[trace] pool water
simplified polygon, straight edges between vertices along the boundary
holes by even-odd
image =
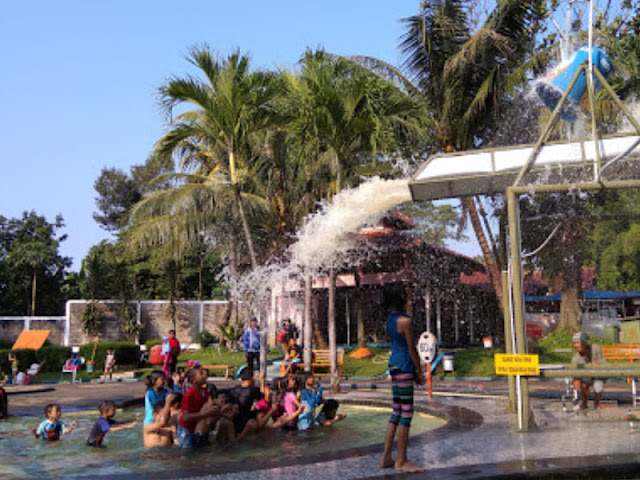
[[[57,442],[47,442],[34,438],[28,428],[39,425],[44,416],[12,417],[6,422],[0,422],[0,478],[86,476],[144,473],[169,470],[178,472],[182,469],[204,469],[231,462],[245,462],[284,459],[293,459],[319,453],[382,443],[390,412],[387,408],[341,405],[340,412],[347,414],[347,418],[328,428],[318,427],[309,431],[269,431],[247,437],[240,444],[223,448],[214,445],[195,451],[187,451],[177,448],[146,450],[142,448],[142,427],[107,434],[104,443],[107,448],[97,449],[85,446],[85,441],[92,426],[98,418],[98,414],[64,412],[61,420],[68,424],[74,419],[78,422],[77,428]],[[413,419],[411,434],[419,434],[442,426],[445,421],[418,412]],[[127,419],[142,410],[119,411],[114,419]]]

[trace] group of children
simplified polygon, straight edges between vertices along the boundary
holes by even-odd
[[[255,385],[253,370],[246,368],[241,373],[241,383],[233,388],[220,390],[213,384],[207,384],[207,371],[193,363],[187,372],[176,372],[170,378],[161,369],[153,372],[146,378],[145,409],[143,425],[143,440],[145,448],[170,447],[174,445],[184,448],[193,448],[209,445],[213,441],[223,446],[240,441],[248,435],[277,429],[306,430],[318,425],[328,427],[347,416],[338,412],[339,403],[335,399],[323,399],[323,389],[312,375],[304,374],[292,374],[275,379],[270,385],[262,378],[259,387]],[[105,401],[99,405],[100,416],[89,433],[86,444],[93,447],[102,447],[105,434],[135,427],[138,419],[117,422],[113,419],[116,409],[113,402]],[[76,426],[75,421],[66,426],[61,420],[61,407],[56,404],[48,404],[44,411],[46,419],[38,426],[31,429],[35,437],[50,441],[59,440],[61,435],[70,433]]]
[[[225,445],[239,441],[248,435],[281,428],[306,430],[316,425],[329,426],[347,416],[337,413],[339,404],[335,399],[324,400],[322,387],[317,385],[315,378],[307,374],[290,375],[275,379],[270,386],[263,378],[259,387],[255,385],[253,371],[247,367],[241,373],[241,384],[230,389],[220,390],[213,384],[207,384],[207,371],[197,366],[187,371],[184,380],[188,385],[185,392],[185,385],[181,383],[179,374],[174,374],[175,382],[160,371],[153,372],[147,379],[147,392],[145,396],[145,414],[144,441],[145,447],[167,447],[173,444],[183,448],[192,448],[211,444],[211,436],[215,431],[215,443]],[[316,415],[320,406],[323,411]]]

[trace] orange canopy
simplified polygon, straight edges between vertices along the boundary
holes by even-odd
[[[49,330],[23,330],[12,347],[13,350],[20,349],[32,349],[37,350],[41,348],[48,337],[51,331]]]

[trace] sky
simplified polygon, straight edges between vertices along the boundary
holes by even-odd
[[[0,161],[3,168],[0,177],[0,215],[11,218],[32,210],[52,222],[57,214],[64,216],[67,240],[62,243],[61,253],[72,258],[75,271],[92,245],[112,237],[91,218],[96,209],[94,183],[103,168],[115,167],[129,173],[131,165],[143,164],[167,125],[157,106],[157,88],[170,77],[192,72],[185,56],[190,46],[207,44],[224,57],[235,49],[251,55],[253,68],[271,69],[292,67],[307,49],[321,47],[333,53],[371,55],[398,66],[402,60],[397,46],[403,30],[399,20],[418,12],[419,0],[324,0],[320,2],[279,0],[269,2],[197,0],[24,0],[4,4],[0,24],[0,95],[2,110],[0,117]],[[470,256],[479,253],[474,239],[464,243],[450,243],[451,247]]]

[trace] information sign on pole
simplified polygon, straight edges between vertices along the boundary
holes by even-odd
[[[421,334],[418,341],[418,352],[420,359],[426,363],[430,363],[435,360],[437,345],[437,340],[434,334],[430,332],[426,331]]]
[[[501,375],[539,376],[539,356],[531,354],[495,354],[494,359],[496,374]]]

